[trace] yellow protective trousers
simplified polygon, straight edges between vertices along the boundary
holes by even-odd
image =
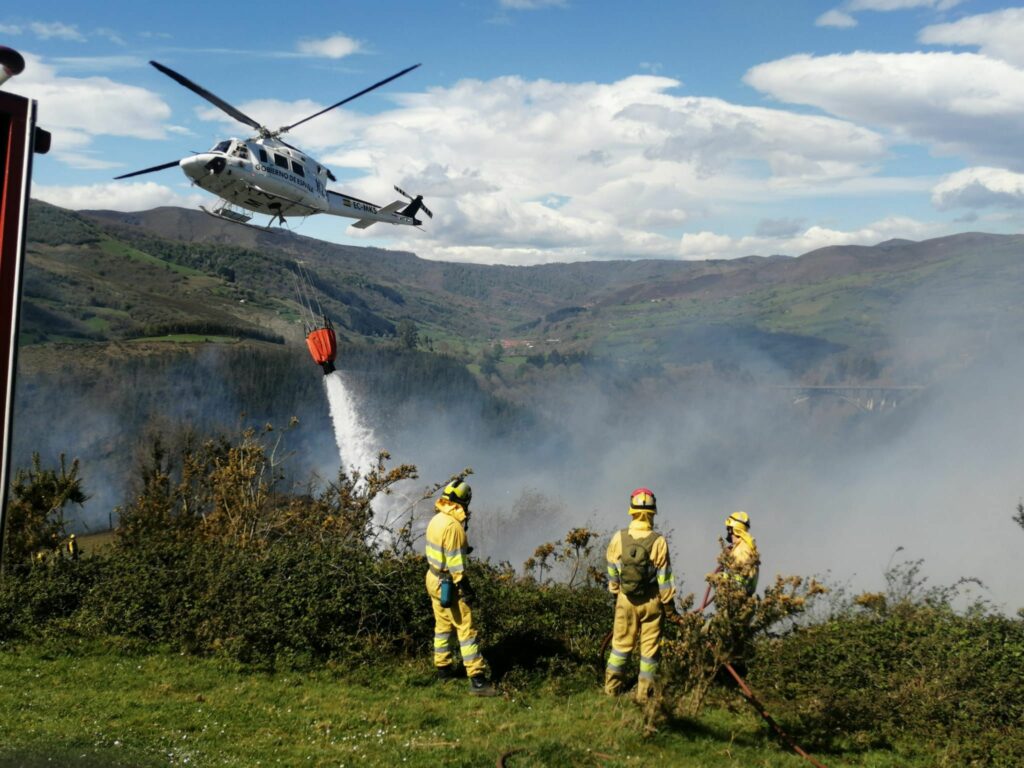
[[[659,654],[663,609],[660,597],[656,594],[648,599],[634,602],[621,592],[616,599],[611,650],[606,669],[605,692],[610,695],[618,695],[623,691],[625,667],[632,651],[639,641],[639,677],[636,692],[637,701],[643,702],[652,695]]]
[[[433,645],[435,667],[444,667],[453,665],[452,642],[453,631],[458,638],[460,654],[468,677],[486,674],[486,668],[479,646],[477,632],[473,625],[471,608],[460,598],[451,608],[443,608],[440,603],[439,579],[429,571],[426,576],[427,590],[431,599],[435,623],[435,629]]]

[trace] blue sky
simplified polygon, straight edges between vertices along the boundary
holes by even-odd
[[[384,204],[394,183],[425,196],[436,216],[423,231],[377,226],[361,232],[327,216],[295,223],[302,235],[406,249],[428,258],[510,264],[608,258],[728,258],[752,254],[797,254],[838,242],[870,244],[894,237],[919,239],[967,230],[1018,232],[1024,215],[1024,8],[977,0],[841,0],[837,2],[584,2],[580,0],[481,0],[477,2],[305,3],[289,14],[281,3],[200,3],[185,1],[159,4],[43,2],[0,10],[0,41],[25,53],[29,67],[3,87],[39,99],[41,123],[54,132],[54,150],[36,163],[34,195],[66,207],[130,210],[212,202],[176,169],[114,183],[112,176],[179,158],[248,131],[146,64],[152,58],[176,69],[271,127],[293,121],[418,61],[421,69],[293,132],[292,141],[331,167],[340,180],[336,188]]]

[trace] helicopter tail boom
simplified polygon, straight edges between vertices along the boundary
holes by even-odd
[[[383,207],[379,207],[369,202],[331,191],[328,191],[329,208],[327,212],[331,214],[358,219],[352,226],[363,229],[379,222],[402,225],[418,225],[422,223],[414,217],[404,213],[403,208],[408,209],[407,205],[401,200],[395,201]]]

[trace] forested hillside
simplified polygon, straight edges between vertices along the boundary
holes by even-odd
[[[712,364],[765,369],[766,365],[796,376],[858,373],[858,379],[924,383],[992,344],[1022,319],[1015,293],[1024,280],[1024,237],[968,234],[921,242],[892,241],[873,247],[830,247],[797,258],[753,257],[731,261],[619,261],[511,267],[429,262],[406,253],[326,243],[283,231],[270,232],[228,224],[195,211],[161,209],[140,213],[71,213],[38,202],[32,206],[23,339],[27,344],[53,340],[120,340],[180,333],[280,341],[301,336],[296,287],[306,272],[319,299],[348,342],[372,342],[393,336],[400,321],[414,322],[421,339],[472,364],[501,339],[521,364],[529,354],[581,354],[618,362],[677,366]]]
[[[329,475],[337,457],[317,368],[305,353],[299,286],[313,292],[339,331],[339,364],[380,444],[440,473],[474,460],[507,478],[513,494],[523,487],[509,466],[530,477],[541,468],[599,466],[625,430],[669,447],[684,470],[656,464],[656,471],[693,489],[739,483],[768,457],[800,459],[804,446],[815,445],[818,458],[830,455],[828,445],[867,446],[905,431],[915,422],[915,406],[949,409],[936,390],[950,384],[954,403],[1021,341],[1024,237],[967,234],[925,242],[893,241],[873,247],[835,247],[792,258],[773,256],[709,262],[617,261],[513,267],[431,262],[407,253],[326,243],[286,232],[231,225],[195,211],[168,208],[139,213],[73,212],[36,202],[31,208],[17,397],[16,464],[25,465],[33,451],[82,457],[96,486],[91,506],[104,509],[121,500],[136,450],[148,432],[170,424],[203,432],[257,422],[285,425],[296,415],[301,427],[288,436],[298,477],[310,469]],[[769,450],[749,434],[764,435],[785,447]]]

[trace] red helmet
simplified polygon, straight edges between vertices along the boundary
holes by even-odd
[[[648,488],[642,487],[634,490],[630,495],[630,506],[631,510],[643,510],[656,511],[656,501],[654,493]]]

